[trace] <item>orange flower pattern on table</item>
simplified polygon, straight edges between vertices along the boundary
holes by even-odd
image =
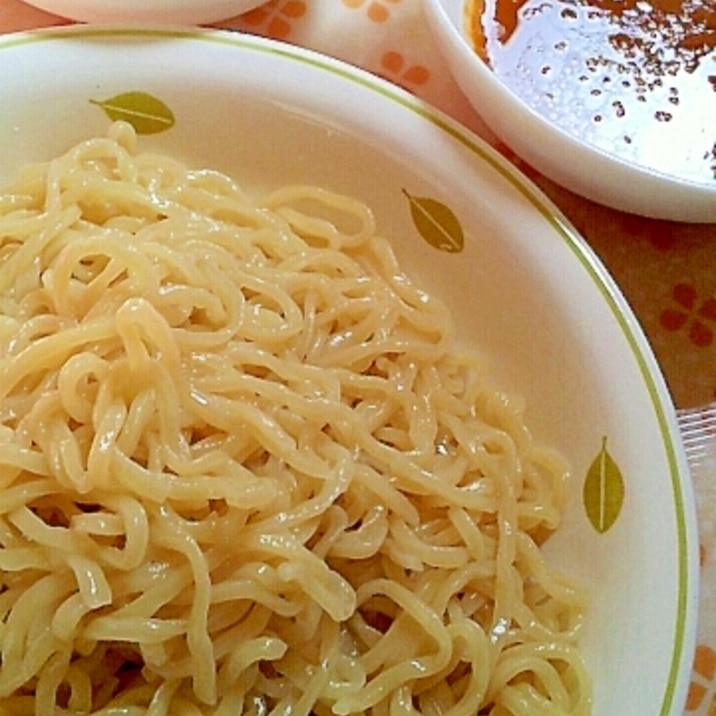
[[[693,670],[693,674],[689,689],[686,706],[687,713],[698,711],[708,704],[708,708],[705,712],[705,716],[716,716],[716,651],[709,646],[701,644],[696,649]]]
[[[387,79],[408,89],[427,84],[430,77],[430,71],[424,66],[419,64],[409,65],[401,52],[390,50],[384,53],[381,59],[381,68],[383,76]]]
[[[617,218],[619,228],[621,232],[630,237],[647,240],[654,248],[661,252],[669,252],[677,245],[679,225],[672,222],[644,222],[643,217],[636,215],[620,213]]]
[[[365,6],[367,17],[372,21],[376,23],[382,23],[389,19],[390,15],[390,5],[400,4],[403,0],[342,0],[344,5],[351,9],[357,9]]]
[[[241,16],[242,23],[246,29],[261,29],[263,33],[272,38],[280,40],[284,40],[290,36],[292,25],[306,14],[308,6],[306,0],[273,0]]]
[[[673,288],[672,296],[678,307],[666,308],[661,314],[660,321],[662,326],[669,331],[687,330],[690,341],[695,345],[701,348],[707,348],[713,344],[716,327],[716,298],[710,297],[700,299],[697,290],[690,284],[680,283]]]

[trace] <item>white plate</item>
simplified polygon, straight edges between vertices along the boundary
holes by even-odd
[[[583,578],[594,595],[582,644],[595,684],[595,716],[675,716],[683,711],[693,649],[697,590],[697,545],[693,499],[671,404],[659,370],[633,314],[599,261],[555,207],[522,175],[475,136],[405,92],[373,76],[317,54],[241,34],[175,29],[79,27],[6,37],[0,39],[0,182],[26,161],[48,159],[91,134],[105,133],[109,121],[98,102],[135,90],[160,98],[172,111],[176,122],[170,130],[141,137],[141,146],[168,152],[190,163],[234,173],[252,191],[295,181],[319,183],[361,198],[375,209],[381,231],[392,237],[406,270],[453,309],[461,340],[482,350],[500,381],[527,397],[527,417],[538,436],[556,444],[571,460],[574,475],[568,515],[561,533],[549,544],[554,561]],[[591,525],[582,506],[582,482],[605,437],[626,482],[624,507],[612,529],[600,535]],[[447,253],[427,244],[416,231],[403,190],[447,203],[462,223],[466,242],[461,253]]]
[[[266,2],[266,0],[23,0],[29,4],[51,13],[70,19],[83,22],[104,23],[145,23],[198,24],[216,22],[241,14]]]
[[[604,205],[645,216],[684,222],[705,223],[716,222],[716,183],[689,181],[629,160],[614,152],[605,151],[546,119],[508,88],[475,53],[465,31],[465,0],[425,0],[426,13],[438,45],[442,50],[457,82],[480,115],[498,136],[519,155],[543,174],[562,186]]]

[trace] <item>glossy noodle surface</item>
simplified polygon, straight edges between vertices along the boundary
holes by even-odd
[[[291,186],[256,200],[223,174],[191,170],[169,158],[141,152],[130,126],[119,123],[49,163],[27,167],[0,198],[0,713],[14,714],[151,714],[318,714],[588,714],[591,688],[576,644],[585,606],[584,593],[545,560],[540,545],[560,523],[567,473],[563,458],[531,438],[520,401],[497,390],[480,362],[456,349],[448,310],[402,274],[368,207],[317,187]]]

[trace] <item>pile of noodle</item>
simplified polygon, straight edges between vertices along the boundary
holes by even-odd
[[[106,136],[85,141],[50,163],[28,167],[0,199],[0,715],[101,714],[121,716],[421,714],[432,716],[587,714],[591,705],[589,681],[577,646],[585,595],[546,563],[540,546],[561,520],[566,473],[562,459],[534,443],[523,421],[521,403],[495,390],[478,363],[456,350],[446,308],[402,275],[387,241],[376,234],[372,213],[360,202],[317,188],[287,186],[257,202],[221,173],[191,170],[168,158],[137,151],[133,129],[118,122]]]

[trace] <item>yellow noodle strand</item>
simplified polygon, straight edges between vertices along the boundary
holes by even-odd
[[[481,359],[458,351],[449,310],[404,275],[389,240],[379,235],[374,214],[361,200],[312,186],[286,186],[258,198],[218,171],[189,169],[174,159],[141,151],[132,127],[118,121],[105,136],[88,139],[50,162],[27,167],[0,196],[0,715],[169,716],[350,716],[533,716],[589,716],[591,684],[578,648],[586,604],[584,591],[549,562],[541,546],[561,522],[568,473],[563,458],[534,439],[524,420],[524,401],[495,388]]]

